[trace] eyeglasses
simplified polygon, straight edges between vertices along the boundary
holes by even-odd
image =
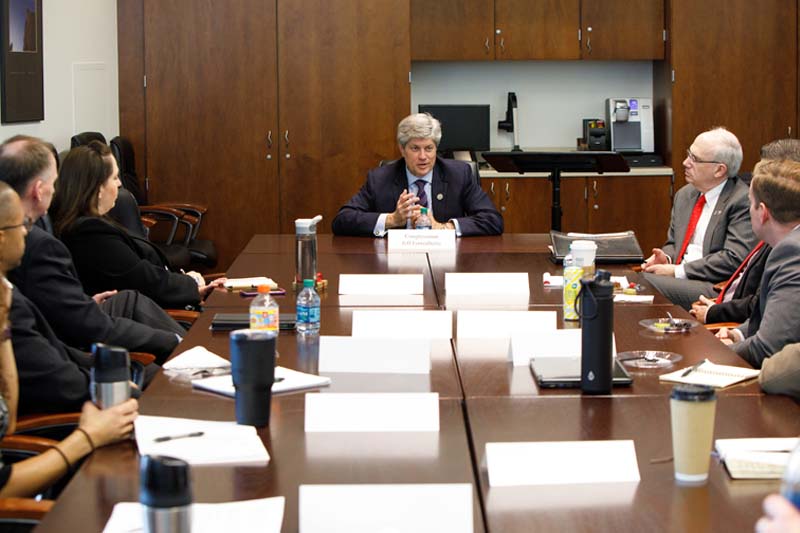
[[[30,231],[34,223],[32,219],[25,217],[22,223],[18,224],[0,227],[0,231],[8,230],[23,227],[28,231]]]
[[[687,156],[691,161],[694,164],[702,163],[723,164],[722,162],[714,160],[702,160],[700,159],[691,152],[691,149],[687,149]]]

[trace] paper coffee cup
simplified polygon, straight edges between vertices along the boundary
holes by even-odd
[[[670,401],[672,437],[675,479],[684,482],[705,482],[708,477],[713,436],[716,402],[715,390],[711,387],[694,385],[678,385],[673,388]]]
[[[593,241],[587,240],[576,240],[571,242],[570,247],[570,253],[575,261],[575,265],[584,269],[584,275],[590,276],[594,274],[595,268],[595,261],[597,248],[597,244]]]

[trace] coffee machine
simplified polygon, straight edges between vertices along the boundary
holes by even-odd
[[[654,133],[652,99],[648,98],[626,97],[606,98],[606,123],[609,129],[610,137],[610,147],[612,151],[627,153],[645,153],[654,152]]]

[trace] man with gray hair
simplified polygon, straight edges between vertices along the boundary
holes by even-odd
[[[750,222],[747,186],[737,178],[742,159],[742,149],[737,137],[722,127],[699,134],[687,152],[687,156],[683,163],[687,184],[675,194],[667,242],[661,249],[653,249],[652,254],[642,265],[647,280],[672,301],[688,310],[701,294],[714,294],[714,284],[726,281],[734,272],[756,242]]]
[[[474,178],[468,165],[463,162],[438,158],[436,152],[442,134],[440,122],[428,114],[411,114],[398,124],[397,139],[402,158],[393,163],[373,169],[368,173],[367,181],[353,198],[339,210],[332,224],[333,234],[357,236],[384,236],[388,229],[413,227],[422,207],[427,207],[433,229],[455,229],[457,236],[490,235],[502,234],[503,218]]]

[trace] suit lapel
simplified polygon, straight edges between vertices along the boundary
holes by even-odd
[[[708,255],[710,250],[715,230],[717,226],[736,185],[736,178],[729,178],[722,191],[716,203],[707,227],[703,243],[703,256]]]
[[[446,204],[448,184],[447,177],[443,170],[443,166],[438,158],[437,159],[433,171],[431,190],[431,195],[430,204],[433,210],[434,218],[436,218],[437,209],[441,212]]]

